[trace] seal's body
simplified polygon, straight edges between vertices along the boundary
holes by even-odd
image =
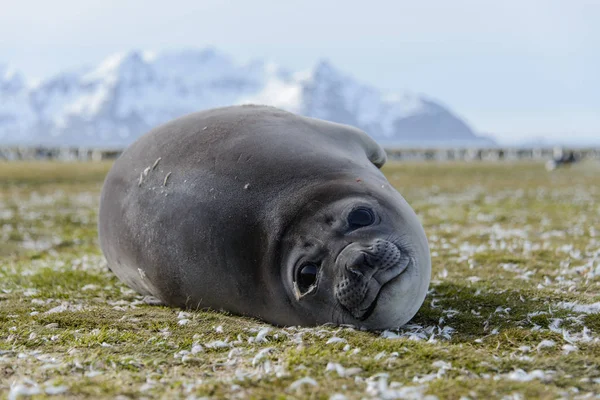
[[[234,106],[196,113],[174,120],[147,133],[130,146],[115,163],[107,177],[102,191],[99,215],[99,239],[110,268],[121,280],[140,293],[153,296],[168,305],[192,308],[209,308],[259,318],[277,325],[351,324],[369,329],[393,328],[405,324],[417,311],[424,299],[429,284],[431,267],[428,244],[423,230],[414,212],[378,169],[386,160],[384,151],[362,131],[351,127],[299,116],[270,107],[254,106]]]

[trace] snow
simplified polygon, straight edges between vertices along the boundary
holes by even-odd
[[[296,390],[302,387],[303,386],[308,386],[306,385],[313,386],[318,386],[318,385],[317,381],[310,377],[304,377],[293,382],[289,387],[290,390]]]
[[[544,371],[537,369],[530,372],[527,372],[521,369],[516,369],[516,370],[506,375],[506,378],[513,381],[528,382],[533,380],[537,380],[546,381],[551,380],[553,373],[552,371]]]
[[[327,340],[326,344],[332,344],[343,343],[347,343],[347,340],[342,338],[336,337],[331,337],[331,338]]]
[[[0,64],[0,91],[17,91],[24,86],[24,81],[21,75],[15,68],[9,65],[4,65]]]
[[[98,114],[101,110],[102,105],[109,100],[110,93],[110,89],[107,85],[103,85],[93,92],[83,94],[78,98],[73,99],[72,102],[67,102],[67,104],[64,108],[64,113],[61,117],[56,119],[56,124],[61,127],[65,126],[68,116],[73,115],[78,115],[83,118],[89,119]]]
[[[300,113],[302,108],[302,86],[295,82],[287,82],[276,77],[267,82],[263,90],[256,94],[255,95],[240,99],[236,104],[266,104],[281,108],[294,113]]]
[[[596,314],[600,313],[600,302],[593,303],[589,304],[582,304],[574,302],[562,302],[557,305],[561,308],[568,309],[576,312],[588,314]]]
[[[27,87],[23,78],[14,67],[4,65],[0,65],[0,141],[8,139],[12,139],[16,140],[24,137],[23,132],[29,130],[31,122],[35,119],[35,115],[29,106],[29,100],[27,94]]]
[[[338,376],[342,377],[349,377],[358,374],[363,371],[362,370],[362,369],[357,367],[351,368],[346,368],[340,364],[338,363],[328,362],[327,366],[326,367],[326,372],[332,371],[336,372]]]
[[[395,138],[397,121],[413,116],[436,115],[445,112],[451,121],[459,121],[452,113],[436,103],[409,92],[389,93],[359,82],[341,72],[325,60],[307,71],[289,72],[273,61],[253,61],[246,64],[238,64],[229,56],[210,48],[201,50],[193,49],[163,52],[135,51],[113,54],[94,67],[74,69],[60,73],[33,86],[24,84],[25,80],[14,69],[0,66],[0,142],[26,142],[40,144],[100,146],[125,146],[153,127],[174,118],[199,110],[228,105],[249,103],[271,105],[296,113],[357,126],[376,138],[389,140]]]

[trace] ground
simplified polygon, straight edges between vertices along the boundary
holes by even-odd
[[[276,328],[258,321],[210,312],[193,312],[148,305],[110,273],[97,245],[96,224],[99,191],[109,163],[0,163],[0,399],[23,396],[65,398],[311,398],[315,399],[396,398],[599,398],[600,375],[600,162],[591,161],[549,173],[537,163],[410,163],[386,165],[384,172],[420,216],[431,245],[433,269],[431,287],[423,306],[409,325],[395,331],[363,332],[346,327]]]

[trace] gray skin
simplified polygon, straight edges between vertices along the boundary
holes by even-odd
[[[385,329],[400,327],[412,318],[423,303],[430,280],[431,262],[427,239],[415,213],[379,170],[386,160],[384,150],[363,132],[352,127],[300,116],[271,107],[259,106],[232,106],[195,113],[174,120],[147,133],[130,146],[115,163],[105,181],[101,197],[99,216],[99,239],[110,268],[121,280],[141,294],[152,296],[169,305],[185,308],[223,310],[234,314],[255,317],[276,325],[349,324],[367,329]],[[358,207],[370,209],[375,221],[358,225],[348,222],[349,214]],[[309,262],[317,268],[316,281],[308,286],[298,272]]]

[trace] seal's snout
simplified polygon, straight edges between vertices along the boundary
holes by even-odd
[[[386,271],[394,268],[398,269],[402,258],[402,253],[396,245],[386,240],[376,239],[370,249],[367,250],[367,262],[371,265],[375,266],[380,272]]]
[[[393,243],[386,240],[376,239],[373,243],[367,246],[354,243],[345,248],[338,257],[338,262],[343,263],[346,270],[370,278],[374,275],[378,275],[378,281],[383,283],[380,276],[383,272],[386,275],[396,275],[402,272],[406,265],[402,260],[407,258],[403,256],[403,252]]]
[[[368,245],[354,243],[344,248],[338,257],[338,264],[340,268],[340,276],[334,289],[335,296],[343,307],[347,309],[353,316],[360,320],[367,319],[375,308],[377,297],[383,286],[401,274],[408,267],[409,259],[394,243],[385,240],[377,239]]]

